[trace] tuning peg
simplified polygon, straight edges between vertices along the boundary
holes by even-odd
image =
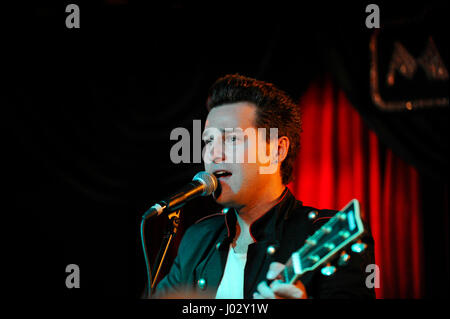
[[[359,240],[351,246],[351,250],[356,253],[360,253],[364,251],[368,245]]]
[[[325,276],[329,276],[333,275],[336,271],[336,267],[332,266],[329,262],[326,266],[321,269],[321,273]]]
[[[338,260],[338,264],[339,266],[343,266],[347,264],[350,258],[350,256],[346,251],[342,251]]]

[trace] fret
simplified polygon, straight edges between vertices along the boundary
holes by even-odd
[[[284,276],[283,281],[286,282],[290,282],[295,276],[295,272],[292,261],[292,258],[290,258],[286,264],[284,270]]]

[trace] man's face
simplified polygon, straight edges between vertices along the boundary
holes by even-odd
[[[217,202],[224,206],[238,208],[248,204],[257,197],[260,189],[270,187],[270,175],[261,173],[261,167],[267,167],[268,156],[258,156],[258,144],[264,152],[269,148],[264,136],[258,136],[255,124],[257,107],[251,103],[241,102],[215,107],[209,112],[202,137],[206,144],[204,150],[205,170],[216,175],[220,186],[214,195]],[[252,138],[243,132],[256,132],[256,137]]]

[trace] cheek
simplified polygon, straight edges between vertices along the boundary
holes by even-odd
[[[260,139],[258,142],[257,153],[257,161],[258,165],[262,166],[266,166],[273,163],[276,156],[277,151],[276,147],[277,147],[276,143],[272,142],[268,144],[265,138],[264,139]]]
[[[203,153],[205,154],[202,154],[202,158],[205,170],[208,171],[208,168],[212,166],[212,161],[210,157],[210,156],[207,155],[207,153]]]
[[[250,163],[248,162],[253,163],[256,161],[251,159],[253,158],[252,154],[256,154],[256,150],[255,150],[248,145],[244,144],[241,144],[236,146],[230,145],[225,145],[224,149],[225,161],[228,163],[239,164]]]
[[[253,185],[258,178],[259,166],[257,163],[246,163],[241,165],[240,164],[240,168],[237,182],[241,185]]]
[[[245,163],[248,164],[254,164],[258,162],[258,145],[257,141],[253,139],[249,139],[244,145],[246,146],[242,149],[240,151],[243,155],[245,159]]]

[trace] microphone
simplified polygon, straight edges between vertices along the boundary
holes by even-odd
[[[164,210],[173,211],[181,207],[188,201],[196,197],[201,196],[207,196],[211,194],[216,190],[218,185],[217,178],[212,174],[202,171],[195,175],[192,181],[181,189],[176,193],[169,197],[157,203],[151,207],[146,211],[142,217],[144,221],[145,220],[152,217],[156,215],[159,216]]]

